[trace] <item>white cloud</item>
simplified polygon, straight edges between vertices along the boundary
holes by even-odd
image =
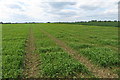
[[[0,11],[0,21],[5,22],[11,22],[9,21],[16,22],[33,21],[39,21],[37,22],[46,21],[75,21],[96,19],[101,20],[99,19],[106,20],[104,19],[109,20],[117,19],[117,14],[118,12],[117,5],[118,7],[117,2],[120,0],[107,0],[109,1],[103,0],[90,0],[92,1],[86,0],[52,0],[52,3],[51,0],[0,0],[0,6],[1,4]]]

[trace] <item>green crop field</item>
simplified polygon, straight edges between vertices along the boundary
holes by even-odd
[[[98,26],[103,26],[103,27],[107,26],[118,27],[118,23],[120,22],[116,21],[89,21],[87,22],[73,22],[65,23],[67,22],[62,22],[60,23],[67,24],[72,24],[85,25]]]
[[[79,25],[75,24],[66,24],[46,23],[39,23],[35,24],[2,24],[2,78],[94,78],[110,78],[108,77],[117,78],[120,74],[119,65],[120,63],[118,49],[118,27],[116,27],[108,26],[110,27],[104,26],[105,27],[99,26]]]
[[[3,34],[2,43],[3,47],[2,45],[3,50],[2,53],[2,66],[3,78],[16,78],[21,75],[22,71],[23,71],[22,66],[23,68],[23,63],[25,51],[24,49],[25,47],[25,41],[27,37],[28,33],[29,26],[24,24],[22,26],[17,24],[11,25],[13,24],[6,24],[8,25],[3,25]]]

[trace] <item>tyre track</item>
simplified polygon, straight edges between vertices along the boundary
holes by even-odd
[[[26,48],[25,49],[26,51],[24,65],[24,69],[23,74],[24,78],[38,78],[39,76],[39,55],[35,53],[35,47],[34,42],[35,40],[33,34],[32,28],[30,28],[30,30],[26,44]]]
[[[42,32],[46,35],[51,39],[64,50],[68,53],[73,57],[78,60],[88,68],[88,70],[92,72],[95,76],[95,77],[102,78],[118,78],[118,75],[113,73],[108,69],[106,68],[102,68],[94,64],[89,60],[87,60],[89,59],[83,56],[81,56],[77,54],[78,52],[74,50],[70,47],[68,46],[62,41],[56,38],[44,30],[42,28],[41,31]]]

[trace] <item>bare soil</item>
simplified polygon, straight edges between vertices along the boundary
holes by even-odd
[[[30,30],[26,44],[26,48],[25,49],[26,51],[24,65],[24,69],[23,73],[25,78],[38,78],[39,76],[39,70],[40,72],[39,67],[39,63],[40,65],[39,59],[39,55],[35,53],[35,49],[34,40],[35,40],[33,35],[32,28],[30,28]]]
[[[98,66],[94,64],[87,58],[81,55],[78,55],[78,52],[72,49],[71,47],[67,46],[67,44],[66,44],[62,41],[56,38],[44,30],[42,28],[41,31],[45,34],[51,39],[55,42],[56,42],[57,46],[58,45],[70,55],[76,59],[80,61],[80,63],[84,64],[88,69],[91,73],[92,72],[95,77],[102,78],[118,78],[118,75],[113,73],[112,71],[107,68],[103,68]]]

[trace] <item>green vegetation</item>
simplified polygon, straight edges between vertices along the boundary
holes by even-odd
[[[82,53],[84,55],[90,57],[88,58],[99,64],[102,66],[107,67],[105,66],[109,67],[114,66],[118,66],[118,65],[120,61],[118,57],[117,52],[110,50],[112,49],[102,47],[99,47],[95,48],[88,48],[81,50],[80,49],[80,53]]]
[[[2,43],[3,47],[2,45],[3,50],[1,51],[3,51],[2,56],[2,63],[3,65],[2,64],[3,71],[2,69],[3,73],[3,78],[16,78],[21,77],[21,76],[23,69],[23,62],[25,50],[24,51],[25,46],[25,42],[28,32],[28,23],[27,25],[25,24],[21,26],[21,24],[4,24],[3,27],[3,36],[2,40],[3,39]]]
[[[41,26],[45,26],[40,28],[45,29],[43,30],[47,31],[51,34],[67,43],[70,46],[74,49],[78,51],[80,55],[83,55],[87,57],[94,62],[99,65],[104,67],[108,67],[115,66],[117,67],[120,62],[119,58],[117,57],[119,56],[118,51],[118,32],[117,27],[106,27],[90,26],[78,25],[62,24],[47,24],[49,25],[44,24]]]
[[[92,75],[90,73],[84,65],[80,63],[76,60],[74,59],[69,55],[65,52],[52,41],[47,36],[40,32],[41,27],[40,29],[40,27],[36,27],[32,30],[34,30],[34,34],[36,39],[36,46],[37,48],[36,53],[40,54],[41,63],[40,67],[41,71],[41,73],[40,73],[42,77],[68,77],[68,76],[71,77],[77,77],[77,75],[82,73],[82,74],[86,75],[90,75],[88,76]],[[80,75],[79,77],[83,77],[84,76]]]
[[[118,22],[116,21],[90,21],[88,22],[79,22],[67,23],[61,23],[64,24],[73,24],[84,25],[88,25],[91,26],[89,25],[94,26],[107,26],[118,27]]]
[[[0,23],[0,79],[2,79],[2,25]]]
[[[2,50],[3,54],[2,55],[2,64],[3,78],[16,78],[24,76],[23,71],[23,65],[25,52],[26,42],[28,35],[30,27],[32,28],[34,39],[35,37],[35,53],[39,55],[40,61],[40,65],[38,65],[39,69],[40,77],[48,78],[49,77],[53,78],[58,77],[93,77],[93,75],[88,69],[89,66],[85,66],[71,56],[66,52],[46,35],[41,31],[44,30],[52,35],[57,38],[64,42],[73,49],[77,51],[78,55],[82,55],[86,57],[96,65],[100,67],[107,68],[111,68],[111,69],[115,68],[116,73],[120,74],[120,70],[116,70],[119,66],[120,61],[118,57],[119,56],[118,51],[118,27],[112,27],[112,24],[115,25],[111,22],[111,27],[104,27],[108,25],[106,25],[103,27],[99,26],[95,26],[70,24],[62,24],[46,23],[43,23],[39,24],[3,24],[3,25]]]

